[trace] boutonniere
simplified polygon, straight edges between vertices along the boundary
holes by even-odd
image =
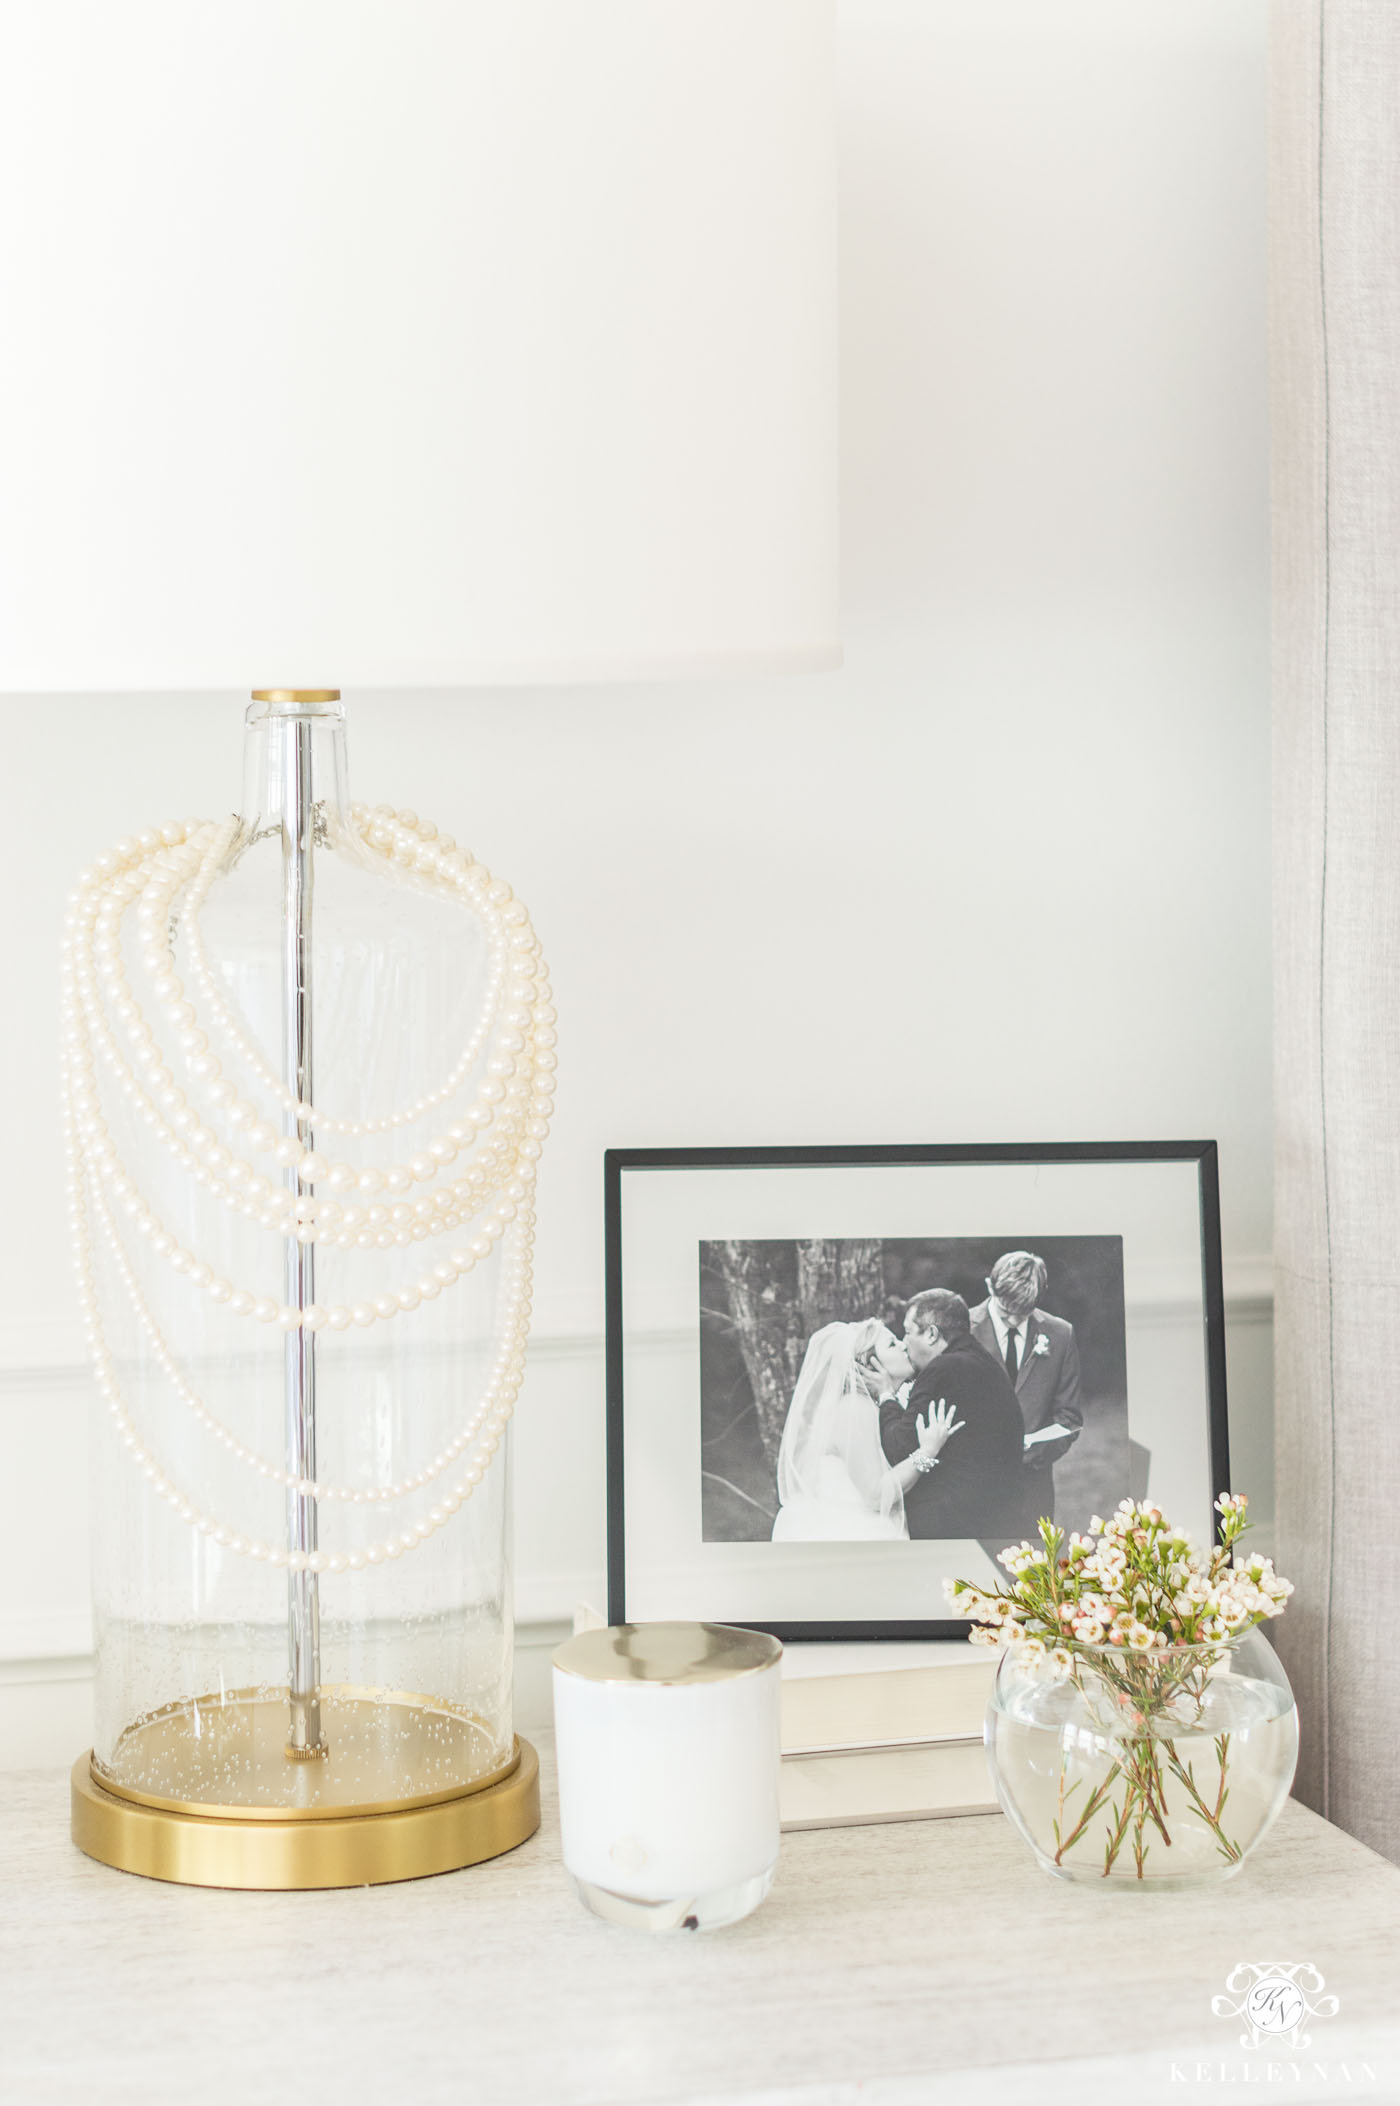
[[[1042,1333],[1037,1335],[1032,1348],[1033,1355],[1040,1356],[1047,1354],[1050,1350],[1050,1339],[1046,1334]]]

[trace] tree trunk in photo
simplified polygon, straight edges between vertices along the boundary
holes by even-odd
[[[828,1323],[880,1315],[884,1297],[882,1244],[877,1240],[797,1240],[795,1299],[782,1261],[795,1246],[771,1241],[726,1240],[715,1246],[736,1335],[752,1391],[755,1413],[766,1460],[775,1472],[784,1425],[810,1335]]]
[[[853,1240],[801,1240],[797,1244],[798,1299],[805,1336],[833,1321],[855,1321],[866,1316],[880,1316],[884,1301],[883,1245],[879,1239]]]
[[[715,1246],[728,1297],[730,1311],[751,1389],[760,1436],[767,1461],[775,1472],[781,1437],[806,1339],[798,1333],[798,1314],[773,1262],[783,1246],[746,1240],[725,1240]]]

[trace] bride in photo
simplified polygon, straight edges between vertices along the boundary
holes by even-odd
[[[774,1541],[907,1540],[903,1492],[935,1466],[941,1450],[963,1422],[954,1420],[953,1409],[940,1401],[917,1421],[918,1446],[905,1462],[891,1467],[881,1446],[879,1409],[915,1372],[905,1345],[876,1317],[853,1323],[832,1323],[815,1332],[809,1341],[782,1435],[776,1475],[780,1506],[771,1534]]]

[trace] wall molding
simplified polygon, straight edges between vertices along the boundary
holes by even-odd
[[[90,1373],[82,1331],[65,1309],[61,1316],[0,1319],[0,1394],[16,1390],[58,1389],[87,1382]],[[538,1365],[601,1358],[604,1351],[603,1332],[594,1322],[576,1329],[534,1330],[529,1346],[530,1360]]]
[[[92,1643],[91,1619],[88,1613],[76,1610],[43,1610],[32,1612],[19,1609],[0,1610],[0,1669],[47,1660],[90,1658]]]
[[[90,1614],[76,1610],[22,1611],[0,1611],[0,1679],[26,1679],[29,1672],[64,1662],[92,1664],[92,1632]],[[517,1644],[545,1643],[550,1633],[571,1631],[575,1609],[583,1603],[597,1609],[604,1589],[603,1574],[581,1573],[562,1575],[528,1575],[515,1583]]]
[[[66,1302],[50,1313],[0,1319],[0,1394],[65,1387],[88,1380],[88,1365],[82,1331]],[[537,1365],[601,1359],[605,1348],[596,1302],[581,1296],[562,1303],[531,1333],[529,1359]],[[1227,1322],[1248,1324],[1273,1320],[1273,1261],[1269,1252],[1235,1256],[1224,1264],[1224,1288]],[[646,1343],[660,1349],[688,1340],[692,1334],[687,1330],[649,1336]],[[1169,1291],[1153,1309],[1160,1318],[1177,1303]]]

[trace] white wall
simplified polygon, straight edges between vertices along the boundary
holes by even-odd
[[[351,699],[355,790],[426,809],[510,878],[530,904],[554,964],[562,1019],[559,1117],[542,1180],[537,1355],[519,1420],[517,1548],[530,1680],[524,1711],[538,1713],[543,1649],[580,1590],[598,1591],[603,1553],[601,1151],[626,1144],[1217,1136],[1221,1145],[1236,1482],[1269,1497],[1270,1395],[1263,0],[843,0],[842,17],[845,672],[824,678],[723,688]],[[9,1203],[0,1221],[0,1761],[54,1760],[77,1751],[86,1705],[83,1413],[62,1216],[53,1070],[56,926],[70,873],[109,838],[172,813],[226,811],[237,798],[238,703],[184,698],[6,704],[9,1026],[0,1043],[0,1137]]]

